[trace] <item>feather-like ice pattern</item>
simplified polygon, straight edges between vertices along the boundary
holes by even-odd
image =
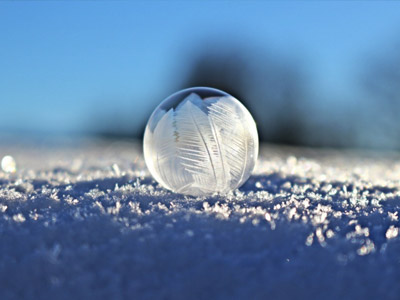
[[[212,126],[215,130],[217,138],[216,138],[220,151],[223,163],[225,166],[225,176],[229,181],[229,186],[234,186],[243,179],[248,163],[246,159],[250,148],[252,148],[245,130],[244,125],[248,125],[242,123],[237,112],[231,103],[232,100],[228,97],[219,97],[221,98],[207,100],[210,101],[215,100],[209,107],[209,119]]]
[[[155,179],[164,186],[176,192],[193,195],[205,195],[217,192],[225,193],[238,187],[249,177],[258,154],[258,139],[255,124],[251,116],[241,103],[229,96],[211,97],[203,99],[196,93],[191,93],[174,108],[172,107],[168,110],[157,111],[155,122],[151,123],[146,130],[144,143],[146,162]]]
[[[171,108],[160,120],[155,128],[152,140],[154,143],[153,149],[158,150],[152,154],[154,158],[153,160],[155,163],[154,168],[159,177],[157,180],[167,186],[172,187],[177,191],[185,185],[189,184],[191,180],[189,177],[190,174],[186,174],[183,169],[178,167],[180,163],[179,153],[176,144],[176,134],[174,128],[174,112]]]
[[[202,189],[208,189],[211,191],[219,191],[223,184],[222,177],[223,175],[221,157],[217,151],[215,151],[216,140],[211,128],[207,114],[207,109],[202,99],[197,95],[192,93],[177,107],[175,115],[175,121],[177,132],[177,146],[179,150],[179,158],[185,170],[193,176],[194,182],[192,186],[193,190]]]

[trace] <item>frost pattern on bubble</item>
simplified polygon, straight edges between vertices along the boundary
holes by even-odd
[[[154,178],[165,187],[175,192],[192,195],[208,195],[216,192],[225,193],[235,189],[244,183],[249,177],[254,167],[258,153],[258,137],[255,123],[249,112],[238,100],[227,94],[201,98],[194,90],[175,106],[170,107],[161,104],[152,115],[146,128],[144,140],[144,152],[146,164]]]

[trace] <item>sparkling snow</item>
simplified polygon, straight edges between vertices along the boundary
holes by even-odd
[[[93,144],[53,146],[0,146],[0,159],[7,155],[12,158],[13,172],[6,166],[0,173],[0,299],[187,299],[191,298],[268,299],[284,298],[291,299],[321,298],[330,299],[400,299],[400,239],[399,235],[400,181],[400,154],[384,153],[317,150],[262,146],[259,161],[253,176],[239,189],[228,195],[196,198],[174,194],[162,188],[150,177],[143,160],[140,143]]]

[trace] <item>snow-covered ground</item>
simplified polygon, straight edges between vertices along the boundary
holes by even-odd
[[[395,153],[361,153],[262,146],[257,168],[246,184],[229,195],[198,198],[187,197],[166,191],[150,178],[144,163],[139,143],[86,143],[74,145],[54,146],[0,145],[0,156],[12,155],[17,163],[17,173],[0,172],[0,299],[278,299],[400,299],[400,156]]]

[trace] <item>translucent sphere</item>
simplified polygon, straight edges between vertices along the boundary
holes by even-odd
[[[227,93],[213,88],[197,87],[179,91],[166,99],[158,106],[152,114],[146,126],[144,137],[144,155],[146,164],[153,177],[164,187],[177,193],[196,196],[212,194],[216,192],[226,193],[241,186],[250,176],[258,156],[258,136],[255,123],[250,113],[239,101]]]

